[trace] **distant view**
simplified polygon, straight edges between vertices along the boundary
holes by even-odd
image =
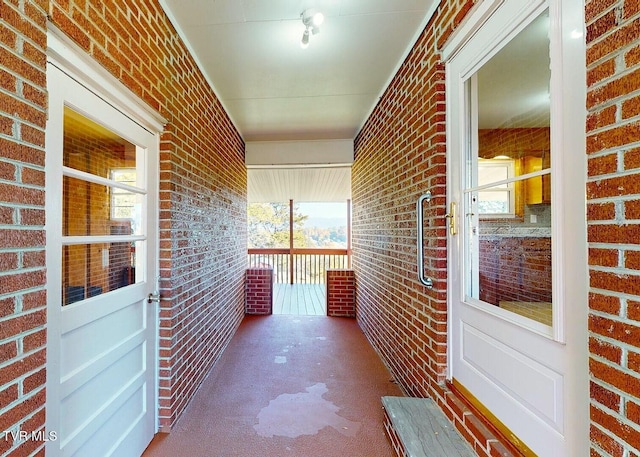
[[[293,234],[295,248],[347,248],[347,202],[301,202],[294,204],[293,213],[294,228]],[[252,203],[248,205],[248,240],[249,248],[289,248],[289,202],[284,203]]]

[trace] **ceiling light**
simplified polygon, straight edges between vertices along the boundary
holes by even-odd
[[[310,34],[317,35],[320,31],[319,27],[324,21],[324,15],[319,12],[315,12],[312,10],[306,10],[301,13],[301,17],[303,24],[305,28],[300,44],[303,49],[308,47]]]
[[[305,49],[308,47],[309,43],[309,30],[307,29],[305,29],[300,44],[301,48]]]

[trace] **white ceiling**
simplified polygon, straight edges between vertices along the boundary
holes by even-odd
[[[343,139],[353,139],[425,25],[438,0],[160,0],[164,8],[187,43],[243,137],[245,141]],[[311,36],[309,48],[303,50],[299,45],[304,29],[300,15],[307,8],[322,12],[326,17],[319,34]]]
[[[159,0],[190,50],[248,146],[281,141],[299,144],[298,153],[309,147],[302,144],[332,139],[353,140],[441,0]],[[548,122],[548,40],[548,18],[544,17],[527,28],[520,37],[491,60],[479,74],[481,85],[479,119],[484,128],[522,121],[524,110],[529,123]],[[350,197],[349,168],[322,168],[332,151],[314,152],[315,168],[289,148],[284,164],[248,171],[248,201],[343,201]],[[304,29],[300,14],[307,9],[322,12],[326,17],[319,34],[311,36],[309,47],[302,50],[300,42]],[[309,167],[296,170],[290,166],[296,163]],[[532,41],[538,43],[534,53],[529,45]]]
[[[351,167],[298,168],[271,168],[267,169],[251,168],[247,170],[248,180],[247,198],[249,202],[286,202],[290,200],[301,202],[344,202],[351,197]]]

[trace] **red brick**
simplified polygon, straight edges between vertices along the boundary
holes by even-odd
[[[627,365],[629,369],[634,371],[638,373],[640,373],[640,353],[638,352],[629,351]]]
[[[608,78],[614,75],[616,67],[614,58],[613,58],[606,61],[587,71],[587,85],[591,86],[600,81]]]
[[[589,329],[593,332],[617,341],[640,347],[640,326],[633,325],[630,323],[622,322],[598,316],[591,315],[589,318]]]
[[[622,17],[625,19],[628,19],[640,13],[640,4],[633,0],[624,0],[623,9],[623,13]]]
[[[635,397],[640,397],[640,383],[638,383],[636,378],[622,370],[621,367],[616,367],[591,359],[589,365],[591,373],[593,377],[613,386],[625,393]]]
[[[591,416],[592,422],[599,424],[606,429],[613,435],[627,443],[636,449],[640,448],[640,433],[639,433],[631,427],[623,423],[617,418],[592,405],[591,408]]]
[[[626,417],[640,426],[640,404],[629,400],[626,404]]]
[[[26,377],[23,382],[23,393],[27,394],[34,390],[38,388],[44,387],[46,380],[46,370],[43,368],[38,371]]]
[[[627,46],[635,40],[640,34],[640,20],[636,19],[620,26],[613,32],[592,43],[588,43],[587,48],[587,64],[589,64],[611,55],[617,51]]]
[[[588,240],[593,243],[597,242],[602,243],[627,244],[640,244],[640,225],[612,225],[593,225],[588,227]]]
[[[640,168],[640,148],[637,148],[626,151],[624,155],[624,170],[631,170]]]
[[[591,399],[610,409],[614,411],[620,411],[622,403],[620,395],[598,384],[591,382],[590,385],[590,389]]]
[[[594,21],[596,17],[601,15],[618,2],[618,0],[592,0],[587,2],[586,1],[585,10],[585,19],[586,23],[590,23]]]
[[[25,399],[12,408],[0,414],[0,429],[5,430],[10,430],[13,425],[18,423],[22,418],[28,416],[44,406],[45,402],[44,388],[32,396]]]
[[[615,127],[601,132],[588,135],[587,140],[587,153],[594,153],[609,149],[618,148],[630,143],[640,141],[640,125],[636,122],[632,122],[632,123]]]
[[[640,113],[640,96],[634,96],[636,97],[629,98],[622,103],[622,109],[621,113],[622,115],[622,119],[627,119],[638,116]]]
[[[625,207],[624,215],[626,219],[640,219],[640,200],[633,200],[624,202],[624,209]]]
[[[42,329],[24,336],[23,339],[23,351],[26,353],[33,351],[37,349],[45,347],[46,341],[46,330]]]
[[[587,214],[588,220],[592,221],[601,220],[611,220],[615,219],[615,205],[612,201],[607,203],[591,203],[587,205]]]
[[[624,450],[623,446],[612,437],[610,433],[606,433],[596,427],[592,426],[590,432],[591,442],[597,445],[601,449],[606,452],[610,456],[619,456],[621,457]],[[597,456],[603,456],[603,454],[598,453]]]
[[[602,340],[593,336],[589,338],[589,349],[591,354],[602,357],[614,363],[621,364],[622,360],[622,351],[621,347]]]
[[[589,250],[589,265],[595,265],[611,267],[615,267],[619,265],[618,258],[618,251],[614,249],[597,249],[593,248]]]
[[[620,300],[618,297],[599,294],[597,293],[590,293],[589,296],[590,309],[603,312],[614,315],[619,315],[621,310],[621,305]]]
[[[592,287],[601,289],[614,291],[634,295],[640,295],[640,276],[636,275],[620,274],[596,271],[590,271],[590,283]]]
[[[15,340],[13,341],[7,341],[0,344],[0,360],[7,361],[17,356],[17,344]]]
[[[598,38],[614,29],[617,25],[616,15],[616,11],[612,9],[602,15],[596,20],[587,26],[586,35],[586,39],[588,43]]]

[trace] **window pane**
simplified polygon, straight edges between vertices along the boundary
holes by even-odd
[[[478,208],[480,214],[510,214],[510,198],[509,191],[499,190],[487,190],[478,192]]]
[[[477,93],[468,99],[478,101],[469,114],[476,113],[478,130],[470,148],[467,163],[478,166],[467,173],[468,188],[463,215],[468,236],[465,245],[468,250],[465,260],[467,295],[475,299],[548,325],[552,324],[552,300],[551,181],[549,28],[549,12],[545,12],[524,29],[479,69],[468,84],[470,91],[475,77]],[[510,182],[474,191],[475,187],[505,181]],[[529,174],[546,172],[542,175],[526,178]]]
[[[136,168],[136,146],[112,132],[69,108],[64,109],[64,166],[105,178],[110,178],[111,170],[125,168]]]
[[[63,306],[123,287],[140,281],[140,272],[136,273],[135,263],[136,255],[142,247],[142,242],[129,243],[125,242],[111,243],[85,244],[64,246],[62,258]]]
[[[145,196],[139,184],[143,150],[112,132],[70,109],[65,108],[63,162],[66,167],[93,175],[112,182],[101,184],[68,175],[73,173],[66,169],[62,185],[62,236],[67,237],[103,237],[99,241],[64,245],[62,249],[62,304],[66,305],[114,290],[135,282],[145,274],[140,268],[136,269],[136,254],[141,255],[145,246],[144,241],[124,241],[110,242],[109,236],[121,236],[144,235],[142,213]],[[141,189],[139,193],[116,187],[120,183]],[[77,240],[63,240],[63,244],[77,242]]]
[[[126,235],[141,234],[141,219],[142,195],[66,176],[63,179],[63,236],[77,236]]]
[[[507,310],[530,318],[551,326],[552,280],[551,222],[551,204],[544,205],[525,205],[525,212],[522,219],[476,219],[477,227],[471,231],[477,235],[478,283],[475,294],[475,298]],[[526,179],[523,184],[524,189],[536,186],[542,177]]]

